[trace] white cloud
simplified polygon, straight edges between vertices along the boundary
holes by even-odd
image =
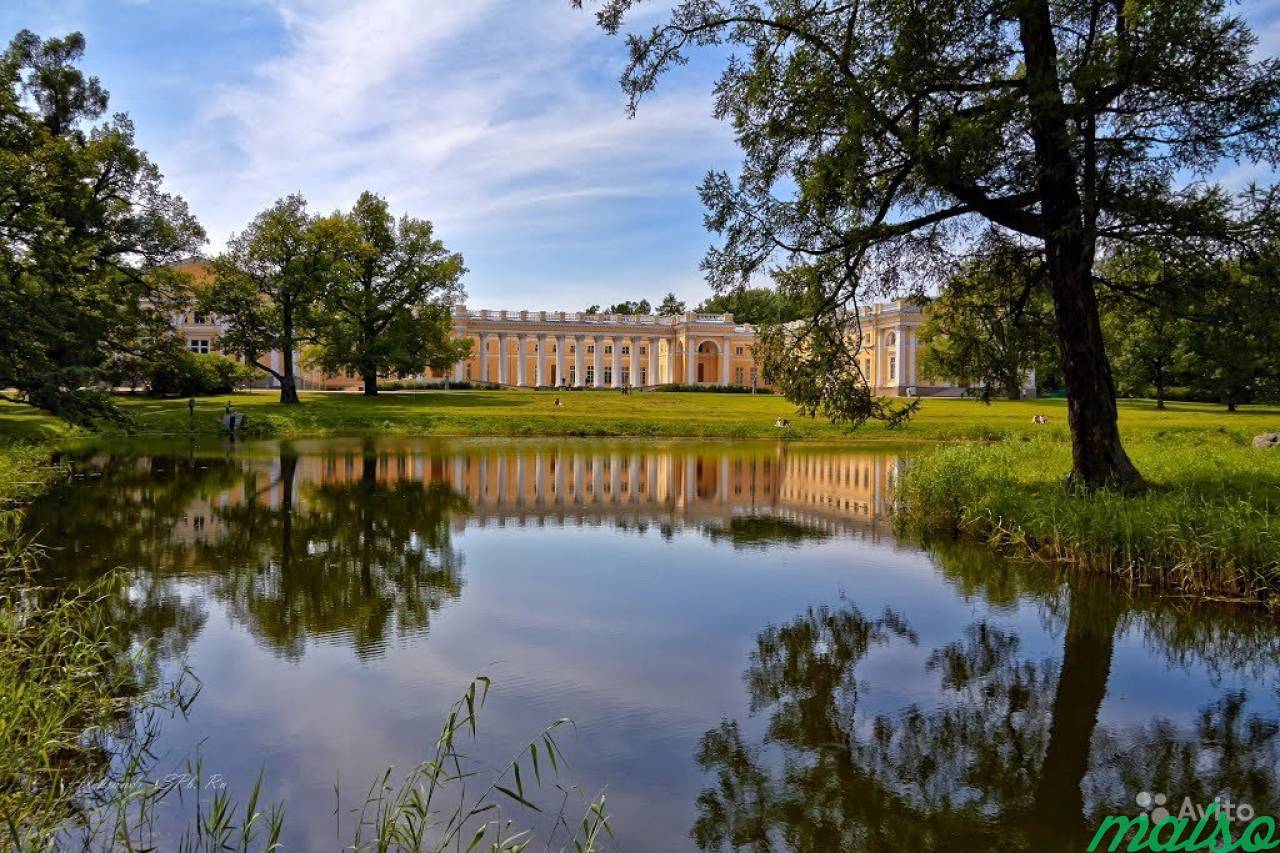
[[[644,104],[636,120],[626,118],[622,93],[613,82],[625,59],[625,46],[598,31],[590,14],[570,10],[568,2],[493,0],[426,4],[412,0],[379,0],[357,4],[279,0],[273,5],[287,34],[280,53],[257,67],[243,82],[217,87],[200,109],[184,153],[164,159],[172,181],[203,217],[214,248],[276,197],[300,189],[318,211],[347,206],[366,187],[386,194],[395,209],[432,219],[446,239],[472,257],[515,237],[570,242],[593,230],[607,240],[601,221],[626,220],[628,205],[660,204],[664,198],[695,206],[693,184],[704,169],[733,162],[733,145],[728,129],[710,117],[710,82],[673,79]],[[689,279],[697,280],[696,256],[687,260]]]

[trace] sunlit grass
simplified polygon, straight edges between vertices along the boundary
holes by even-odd
[[[1063,442],[1008,440],[993,443],[946,446],[915,457],[898,484],[899,522],[925,534],[945,533],[985,541],[1002,548],[1118,575],[1134,583],[1159,585],[1192,594],[1271,599],[1280,588],[1280,456],[1275,451],[1256,449],[1229,433],[1205,432],[1193,439],[1175,432],[1149,434],[1128,442],[1129,453],[1146,478],[1149,488],[1135,495],[1105,490],[1085,494],[1068,488],[1069,447]]]
[[[700,393],[620,393],[616,391],[539,392],[529,391],[434,391],[386,393],[373,397],[347,393],[303,393],[301,406],[281,406],[275,393],[265,391],[198,400],[195,417],[188,415],[187,400],[122,396],[116,399],[133,418],[132,431],[138,434],[217,434],[226,402],[247,415],[247,431],[254,435],[303,436],[369,433],[411,435],[598,436],[832,439],[849,438],[862,441],[988,440],[1022,436],[1041,436],[1066,442],[1066,404],[1061,400],[998,401],[988,405],[971,399],[924,399],[915,419],[898,431],[870,422],[854,432],[816,419],[797,417],[793,406],[781,397]],[[1235,414],[1212,404],[1173,404],[1161,412],[1148,400],[1120,401],[1121,429],[1128,435],[1155,432],[1171,435],[1221,431],[1240,437],[1280,428],[1280,407],[1246,406]],[[56,422],[15,406],[0,405],[0,438],[29,436],[42,431],[54,436],[66,433]],[[1037,413],[1047,416],[1050,422],[1042,427],[1031,422]],[[779,417],[791,421],[784,429],[775,425]]]

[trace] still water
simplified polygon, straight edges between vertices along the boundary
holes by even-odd
[[[351,839],[351,811],[386,768],[407,769],[431,750],[445,710],[476,673],[494,682],[471,753],[498,764],[550,721],[567,715],[578,725],[560,741],[572,764],[566,778],[589,797],[604,789],[619,847],[631,850],[748,849],[857,850],[1082,850],[1101,815],[1138,812],[1137,793],[1163,793],[1170,808],[1224,794],[1260,814],[1276,814],[1280,759],[1280,630],[1261,614],[1139,594],[946,545],[928,549],[896,540],[887,522],[899,456],[810,445],[329,439],[202,446],[126,446],[75,457],[73,478],[31,508],[30,525],[49,546],[52,584],[72,586],[122,566],[133,580],[114,606],[131,641],[155,643],[171,676],[187,665],[203,686],[188,713],[166,720],[152,748],[156,773],[177,769],[193,754],[237,791],[246,792],[264,767],[263,800],[286,803],[288,849],[335,849]],[[551,817],[516,816],[546,833]],[[568,818],[577,820],[582,799],[569,799]]]

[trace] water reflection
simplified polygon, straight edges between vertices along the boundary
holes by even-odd
[[[1138,603],[1094,580],[1063,577],[1042,569],[1004,562],[998,584],[1002,597],[1037,591],[1048,628],[1062,638],[1056,658],[1027,654],[1019,634],[985,618],[970,622],[955,640],[930,650],[922,665],[937,690],[929,703],[914,703],[889,711],[866,711],[860,704],[867,686],[858,669],[874,648],[921,642],[910,620],[891,610],[870,618],[853,602],[813,609],[759,632],[745,677],[751,715],[767,715],[767,729],[755,744],[743,736],[739,721],[727,718],[702,736],[695,760],[714,782],[698,796],[698,816],[691,832],[700,849],[891,850],[1083,850],[1104,815],[1136,813],[1135,792],[1167,792],[1175,813],[1185,796],[1202,805],[1223,794],[1261,814],[1276,814],[1280,765],[1280,724],[1273,704],[1265,714],[1249,708],[1249,690],[1230,690],[1196,709],[1182,724],[1159,716],[1137,725],[1099,725],[1117,638],[1128,628],[1145,634],[1171,663],[1237,671],[1262,668],[1272,676],[1280,648],[1273,625],[1257,614],[1238,614],[1240,634],[1223,644],[1220,620],[1191,617],[1174,635],[1166,631],[1173,611],[1152,600]],[[940,550],[943,572],[972,591],[976,565],[994,566],[968,549]]]
[[[421,751],[421,738],[467,677],[500,661],[497,684],[514,696],[512,711],[488,729],[518,739],[549,719],[569,714],[582,725],[577,751],[586,788],[607,785],[623,845],[632,849],[1081,849],[1099,815],[1134,811],[1133,794],[1146,789],[1205,803],[1223,791],[1267,814],[1278,807],[1280,630],[1263,614],[1161,598],[943,543],[924,549],[895,541],[886,524],[898,457],[808,445],[335,439],[166,448],[127,446],[71,459],[75,478],[30,508],[29,523],[51,547],[51,586],[81,584],[118,565],[134,571],[134,582],[112,603],[122,638],[155,642],[169,658],[191,658],[206,686],[187,733],[173,736],[175,754],[207,739],[227,777],[250,787],[265,754],[286,780],[295,849],[323,846],[332,838],[332,774],[363,781]]]
[[[199,604],[176,593],[175,578],[200,577],[215,598],[258,639],[289,659],[302,656],[308,639],[337,638],[362,657],[378,653],[388,640],[427,632],[431,613],[462,593],[462,556],[452,543],[452,531],[469,526],[611,526],[642,531],[654,527],[668,539],[677,528],[695,527],[711,540],[743,548],[798,545],[845,532],[878,539],[897,464],[895,456],[757,445],[726,454],[721,447],[571,443],[429,443],[349,439],[197,447],[138,455],[137,448],[72,459],[76,473],[71,483],[34,507],[28,520],[33,529],[54,531],[51,572],[55,578],[85,582],[116,566],[139,570],[139,582],[120,606],[118,621],[171,656],[182,654],[207,618]]]

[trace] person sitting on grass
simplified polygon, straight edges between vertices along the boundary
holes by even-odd
[[[554,400],[553,406],[558,408],[562,407],[562,403],[561,399],[558,395]]]
[[[789,427],[789,419],[778,417],[775,422],[775,426],[778,428],[785,428]]]

